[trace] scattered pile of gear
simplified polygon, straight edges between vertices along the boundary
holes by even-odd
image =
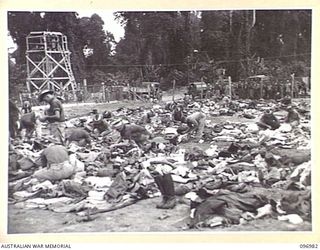
[[[241,223],[269,216],[295,224],[311,220],[311,150],[310,105],[304,101],[296,101],[295,106],[301,117],[299,125],[281,122],[278,129],[261,129],[256,122],[266,110],[271,110],[282,122],[286,114],[283,104],[269,101],[230,101],[227,106],[224,101],[205,100],[186,103],[183,100],[164,104],[157,104],[150,108],[125,108],[99,113],[95,109],[91,114],[67,120],[66,145],[54,145],[49,141],[45,127],[37,128],[39,132],[36,137],[11,140],[9,150],[9,202],[18,208],[24,209],[43,208],[59,213],[74,212],[83,216],[110,211],[131,205],[141,200],[160,196],[157,179],[152,177],[154,171],[162,171],[167,166],[174,183],[174,190],[166,190],[161,192],[173,193],[189,201],[190,207],[190,228],[211,227]],[[173,115],[177,107],[182,108],[181,112],[186,116],[196,112],[202,112],[206,118],[202,136],[198,138],[183,132],[186,128],[178,119],[174,119]],[[136,124],[144,127],[153,137],[145,143],[140,145],[131,140],[122,140],[119,132],[111,126],[120,120],[126,124]],[[44,172],[44,154],[47,161],[58,159],[53,172]],[[163,189],[171,189],[165,184]]]

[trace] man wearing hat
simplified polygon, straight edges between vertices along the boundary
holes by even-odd
[[[150,134],[144,127],[134,124],[125,124],[123,120],[122,119],[118,119],[111,124],[113,128],[117,130],[120,133],[121,139],[125,139],[134,141],[139,147],[143,145],[150,138]]]
[[[40,117],[40,121],[43,122],[48,122],[48,127],[50,131],[50,133],[59,143],[64,144],[65,142],[64,129],[65,131],[65,119],[64,110],[61,102],[54,96],[54,92],[51,90],[46,89],[48,90],[45,90],[41,91],[38,97],[39,102],[43,102],[43,101],[49,104],[49,108],[46,112],[44,116]]]
[[[11,138],[15,138],[17,136],[18,128],[18,124],[17,124],[19,119],[20,111],[15,102],[11,100],[9,100],[9,134]]]

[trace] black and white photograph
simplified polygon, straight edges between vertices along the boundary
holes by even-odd
[[[178,10],[77,10],[71,11],[7,10],[7,30],[8,82],[8,121],[8,166],[1,166],[7,169],[7,231],[9,235],[20,234],[142,232],[177,232],[181,233],[218,232],[312,232],[314,224],[313,193],[311,150],[311,87],[314,83],[311,74],[312,8],[264,9],[245,8],[241,9]]]

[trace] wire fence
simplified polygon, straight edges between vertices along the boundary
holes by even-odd
[[[62,102],[67,103],[103,103],[115,101],[132,100],[149,101],[155,99],[161,99],[162,95],[160,88],[155,91],[150,91],[150,89],[143,87],[116,86],[106,86],[103,84],[99,85],[91,85],[79,87],[75,91],[71,90],[62,91],[56,91],[55,96],[59,98]],[[25,92],[20,92],[19,96],[21,104],[25,101],[29,101],[32,106],[37,106],[42,104],[38,100],[38,92],[29,93]]]
[[[293,98],[310,96],[311,83],[309,77],[293,77],[295,78],[271,79],[265,82],[253,80],[254,81],[242,80],[229,83],[226,79],[212,83],[208,83],[204,93],[207,96],[218,95],[232,95],[242,99],[259,99],[257,98],[274,99],[281,98],[288,95]],[[54,94],[65,103],[102,103],[115,101],[132,100],[148,101],[153,100],[159,100],[163,97],[160,88],[155,92],[150,92],[150,89],[143,87],[121,86],[107,86],[103,83],[94,85],[78,84],[78,88],[74,91],[68,90],[62,92],[58,91]],[[28,93],[24,92],[19,95],[21,106],[24,101],[28,100],[32,106],[36,106],[41,105],[38,100],[38,92]]]

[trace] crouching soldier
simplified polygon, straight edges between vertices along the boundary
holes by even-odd
[[[61,145],[51,145],[42,151],[40,158],[36,161],[36,165],[44,167],[43,168],[35,172],[33,176],[40,181],[50,180],[51,181],[56,181],[69,178],[76,172],[74,168],[69,161],[69,157],[67,149]]]
[[[140,147],[144,145],[150,138],[150,134],[144,127],[134,124],[126,124],[120,119],[118,119],[110,125],[120,133],[121,139],[132,141],[133,141]]]
[[[202,136],[204,131],[206,115],[201,112],[196,112],[186,117],[183,117],[181,120],[182,122],[187,124],[189,128],[185,133],[187,133],[187,132],[191,134],[191,133],[196,132],[196,138],[200,139]]]
[[[262,116],[258,122],[257,123],[258,126],[263,129],[269,129],[274,130],[279,128],[280,127],[280,123],[279,121],[272,112],[271,112],[269,108]]]
[[[67,130],[66,131],[65,135],[66,139],[66,146],[68,146],[71,142],[75,142],[78,146],[82,146],[90,145],[91,143],[91,138],[88,132],[85,130],[81,128],[71,128]]]

